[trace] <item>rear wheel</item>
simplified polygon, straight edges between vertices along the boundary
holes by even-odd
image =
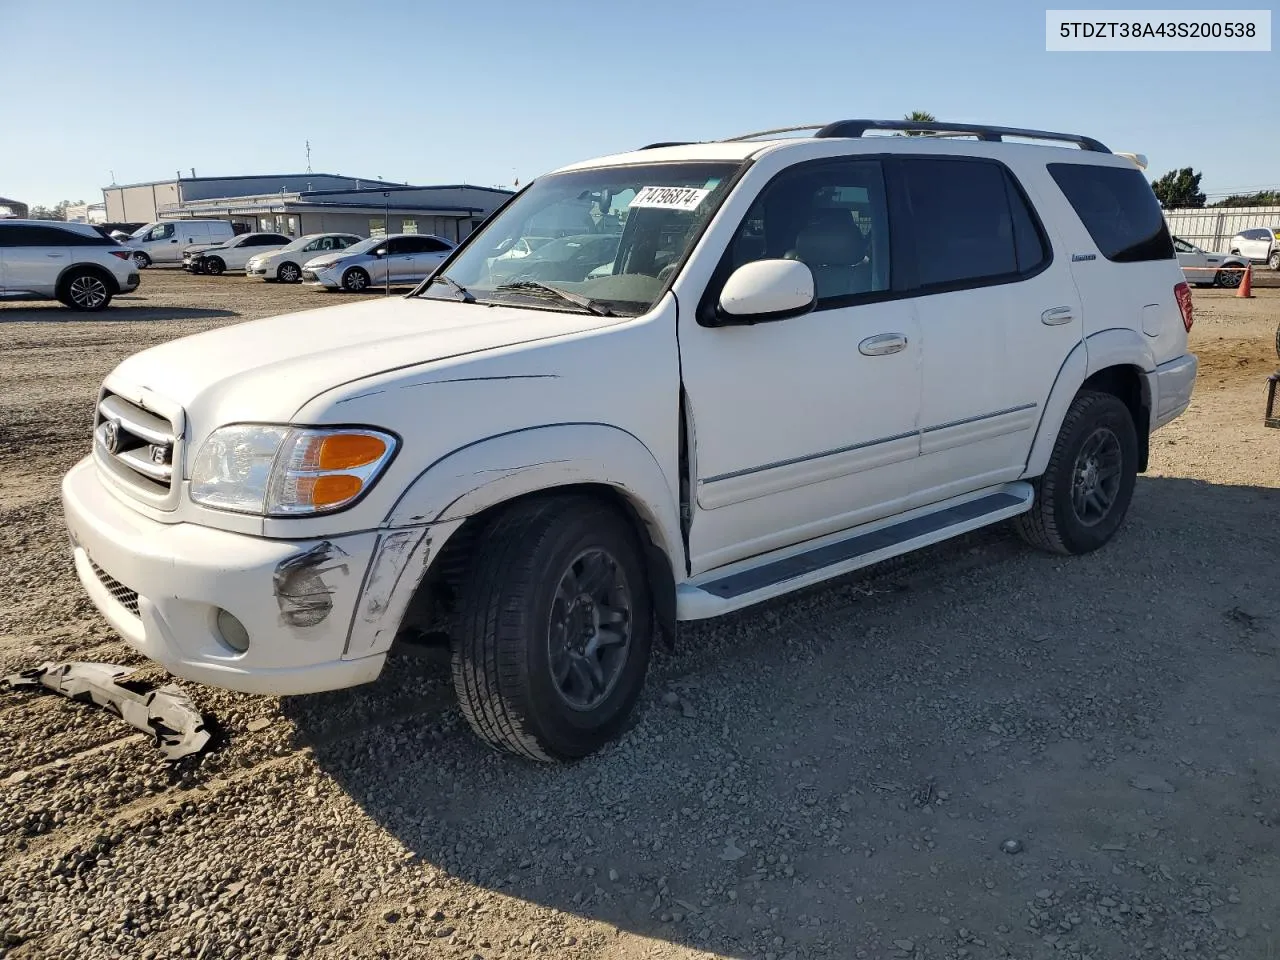
[[[1082,390],[1076,397],[1066,415],[1044,474],[1033,482],[1036,498],[1030,511],[1016,518],[1016,527],[1023,538],[1036,547],[1059,554],[1082,554],[1099,548],[1109,540],[1125,518],[1136,482],[1138,451],[1136,428],[1128,407],[1113,394]]]
[[[301,271],[297,264],[290,262],[285,262],[278,267],[277,274],[277,279],[282,282],[289,283],[293,283],[298,282],[301,278]]]
[[[151,265],[152,261],[147,253],[140,251],[136,251],[133,256],[134,261],[139,269],[145,269]]]
[[[221,258],[215,256],[206,258],[201,261],[204,272],[215,276],[223,274],[226,268],[225,263]]]
[[[93,312],[105,309],[112,297],[111,285],[102,274],[93,270],[80,270],[71,273],[63,280],[60,299],[66,306],[78,311]]]
[[[349,292],[361,292],[368,288],[370,281],[369,274],[361,268],[355,267],[346,271],[342,278],[342,285],[343,289]]]
[[[477,735],[493,746],[538,761],[576,759],[597,750],[621,731],[639,696],[647,669],[652,641],[652,607],[640,546],[628,522],[607,504],[584,497],[531,500],[508,509],[485,531],[460,594],[452,644],[452,681],[463,713]]]
[[[1272,252],[1268,261],[1269,265],[1272,270],[1280,270],[1280,249]]]
[[[1243,275],[1243,271],[1231,269],[1233,270],[1223,270],[1216,273],[1214,280],[1215,285],[1224,288],[1235,288],[1239,286],[1242,281]]]

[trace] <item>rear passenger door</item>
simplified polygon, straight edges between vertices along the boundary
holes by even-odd
[[[896,223],[905,225],[900,234],[902,281],[912,289],[921,334],[922,388],[920,419],[921,453],[913,483],[912,506],[927,504],[1017,478],[1022,473],[1047,396],[1064,359],[1081,340],[1083,329],[1078,295],[1065,264],[1054,265],[1050,240],[1023,187],[1004,164],[980,157],[903,158],[890,164]]]
[[[420,250],[416,257],[417,277],[423,278],[432,273],[443,261],[452,248],[449,244],[440,239],[429,236],[424,236],[418,239]]]

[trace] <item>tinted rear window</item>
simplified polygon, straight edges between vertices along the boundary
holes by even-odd
[[[1054,163],[1048,165],[1049,171],[1082,221],[1102,255],[1113,262],[1131,262],[1172,259],[1174,255],[1173,244],[1157,200],[1141,172],[1136,169],[1077,164]]]
[[[907,159],[900,161],[903,187],[916,242],[916,280],[921,287],[983,284],[1032,272],[1048,259],[1048,249],[1022,194],[1010,183],[1002,165],[981,159]]]

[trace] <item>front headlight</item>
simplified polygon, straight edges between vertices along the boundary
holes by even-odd
[[[203,443],[193,464],[190,482],[191,500],[213,508],[272,516],[305,516],[336,511],[353,503],[371,487],[393,457],[397,443],[395,436],[369,428],[336,428],[316,429],[247,424],[216,429]]]

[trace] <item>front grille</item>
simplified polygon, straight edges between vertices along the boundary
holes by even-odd
[[[315,280],[317,275],[315,271],[307,269],[304,269],[302,272],[303,279],[308,280]]]
[[[117,602],[137,618],[139,615],[138,593],[125,586],[101,569],[97,564],[90,560],[91,565],[99,580]]]
[[[173,424],[167,419],[108,391],[104,391],[98,406],[94,431],[94,441],[98,459],[118,478],[153,497],[168,497],[174,481],[174,453],[176,438]]]

